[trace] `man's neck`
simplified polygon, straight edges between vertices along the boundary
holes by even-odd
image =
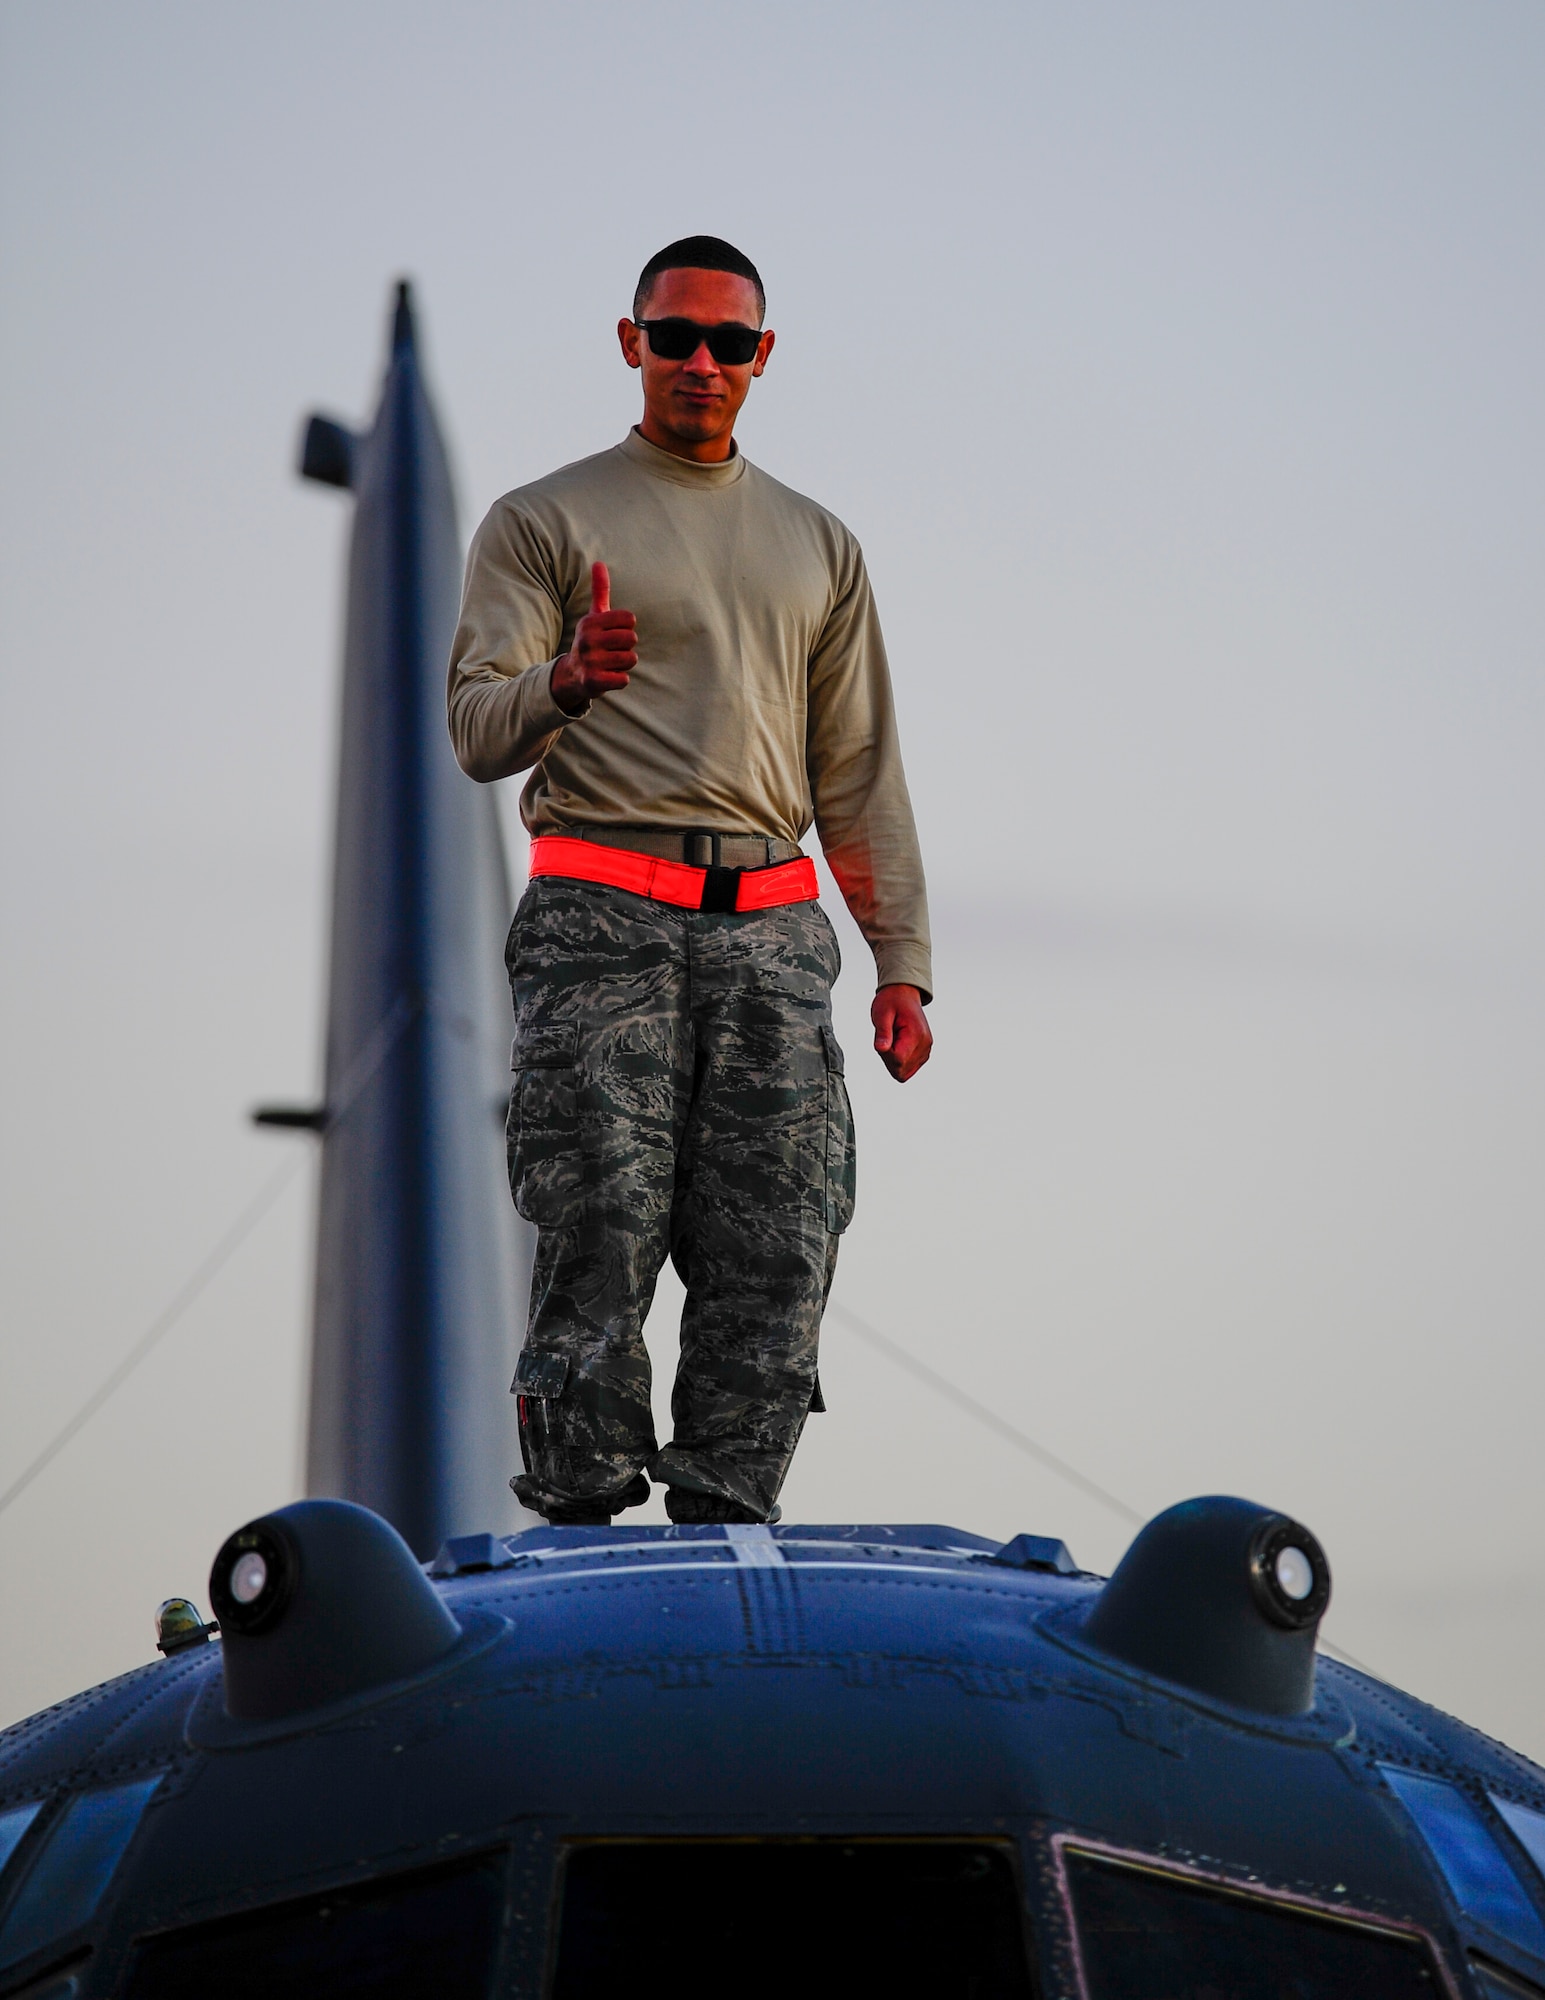
[[[732,429],[714,438],[702,440],[684,438],[658,424],[646,409],[637,429],[646,441],[671,455],[686,461],[701,464],[723,463],[733,455],[736,449]]]

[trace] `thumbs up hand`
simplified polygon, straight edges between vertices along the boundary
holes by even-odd
[[[610,575],[603,561],[592,564],[592,608],[578,622],[570,650],[555,662],[550,680],[553,699],[564,712],[577,716],[592,699],[629,685],[629,674],[638,661],[636,621],[633,612],[610,609]]]

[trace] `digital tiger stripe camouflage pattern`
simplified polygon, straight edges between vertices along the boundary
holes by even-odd
[[[602,1504],[614,1512],[648,1497],[644,1473],[674,1489],[675,1512],[686,1495],[707,1495],[757,1521],[769,1518],[817,1391],[818,1332],[840,1237],[854,1211],[855,1159],[852,1117],[829,1002],[841,959],[830,923],[816,902],[745,915],[683,911],[600,885],[542,876],[527,887],[506,947],[516,1018],[508,1140],[512,1195],[538,1233],[529,1322],[515,1381],[525,1472],[511,1482],[522,1501],[545,1512]],[[660,1448],[654,1432],[643,1325],[667,1254],[686,1285],[671,1442]]]

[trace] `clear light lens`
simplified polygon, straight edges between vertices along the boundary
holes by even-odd
[[[1277,1583],[1286,1596],[1296,1602],[1301,1602],[1309,1596],[1314,1586],[1314,1570],[1309,1558],[1300,1548],[1289,1546],[1281,1550],[1275,1561],[1275,1575]]]
[[[230,1592],[239,1604],[251,1604],[262,1594],[268,1579],[267,1563],[262,1555],[254,1551],[242,1555],[233,1567],[230,1578]],[[1279,1559],[1278,1569],[1280,1575],[1281,1563]]]

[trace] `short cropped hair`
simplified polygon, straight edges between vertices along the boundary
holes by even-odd
[[[633,302],[633,316],[636,321],[645,311],[654,280],[665,271],[686,268],[727,272],[749,280],[756,291],[759,325],[766,312],[765,290],[757,269],[747,256],[725,240],[709,235],[694,235],[673,242],[650,258],[641,271]]]

